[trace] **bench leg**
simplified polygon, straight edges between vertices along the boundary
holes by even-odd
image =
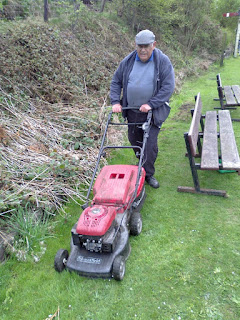
[[[179,186],[177,190],[179,192],[191,193],[198,194],[214,195],[217,196],[227,197],[227,194],[225,190],[206,189],[202,189],[196,190],[195,188],[191,187],[187,187]]]
[[[226,105],[222,108],[220,109],[225,110],[236,110],[237,108],[236,107],[226,106]]]
[[[240,122],[240,118],[232,118],[231,120],[235,122]]]
[[[205,189],[201,189],[200,186],[197,170],[197,167],[195,163],[194,157],[192,157],[191,151],[188,139],[188,135],[186,132],[184,135],[187,151],[188,156],[191,169],[192,176],[194,184],[194,188],[192,187],[188,187],[178,186],[177,191],[180,192],[185,192],[189,193],[202,194],[213,195],[218,196],[227,197],[227,194],[225,190]]]

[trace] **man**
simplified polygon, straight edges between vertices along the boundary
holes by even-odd
[[[110,96],[113,112],[122,112],[124,118],[127,118],[129,123],[142,122],[146,120],[148,111],[152,109],[153,115],[152,123],[146,147],[143,167],[146,172],[146,181],[152,188],[159,188],[159,183],[154,176],[155,170],[154,164],[157,158],[158,150],[157,138],[162,124],[169,115],[170,109],[168,102],[174,90],[175,83],[173,67],[168,57],[160,50],[156,48],[155,34],[148,30],[143,30],[136,35],[135,40],[137,48],[122,60],[112,79],[110,90]],[[132,146],[142,146],[143,131],[140,127],[132,125],[128,127],[128,138]],[[127,107],[135,109],[129,110],[121,110]]]

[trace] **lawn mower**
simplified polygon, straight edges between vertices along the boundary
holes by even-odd
[[[56,271],[60,272],[65,269],[76,272],[82,276],[108,278],[112,277],[117,280],[122,280],[125,274],[125,264],[131,250],[129,239],[129,234],[137,236],[142,232],[142,218],[140,212],[146,197],[144,184],[145,180],[145,171],[143,167],[144,156],[144,152],[149,133],[152,116],[152,111],[150,110],[147,115],[147,120],[143,123],[130,123],[122,122],[116,123],[112,122],[112,112],[109,113],[100,148],[94,172],[91,180],[86,199],[86,203],[82,207],[83,210],[78,221],[71,230],[70,255],[66,249],[59,249],[55,257],[54,266]],[[141,126],[143,131],[143,142],[141,147],[137,146],[104,146],[107,132],[109,125],[134,125]],[[101,157],[106,154],[106,149],[115,149],[117,148],[134,148],[136,155],[139,160],[137,165],[107,165],[102,168],[96,179],[95,179],[99,166]],[[89,201],[91,191],[93,194],[93,198],[91,202]]]

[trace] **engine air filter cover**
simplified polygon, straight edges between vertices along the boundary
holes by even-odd
[[[82,213],[78,221],[76,232],[81,235],[98,236],[102,236],[107,232],[116,216],[116,209],[113,207],[108,207],[100,205],[94,205],[94,206],[86,208]]]

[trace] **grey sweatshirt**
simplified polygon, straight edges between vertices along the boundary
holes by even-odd
[[[162,122],[164,122],[169,115],[170,109],[168,102],[174,90],[175,85],[174,70],[170,60],[160,49],[154,48],[154,63],[155,67],[154,76],[154,93],[152,97],[148,102],[151,107],[153,111],[153,116],[155,126],[161,126]],[[121,103],[123,108],[127,107],[127,88],[129,76],[132,70],[136,56],[136,49],[123,59],[120,64],[113,77],[110,88],[110,95],[111,105]],[[127,117],[127,110],[123,110],[123,117]]]

